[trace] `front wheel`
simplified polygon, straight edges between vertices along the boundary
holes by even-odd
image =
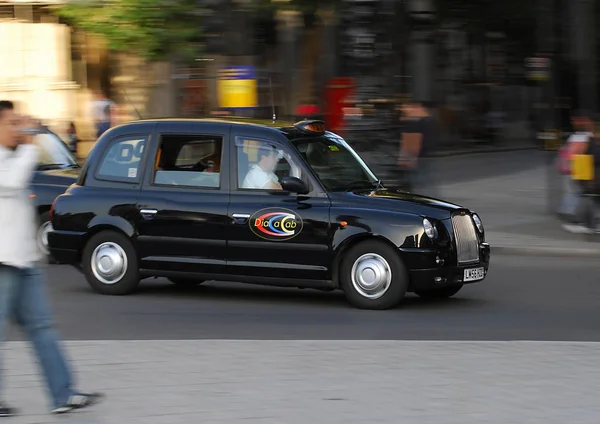
[[[346,254],[340,268],[340,285],[350,303],[356,307],[363,309],[381,310],[393,308],[401,302],[407,291],[409,279],[406,269],[396,250],[381,241],[369,240],[358,244],[350,249]]]
[[[446,287],[430,289],[428,290],[419,290],[414,292],[420,297],[427,299],[440,299],[449,298],[453,296],[461,290],[464,284],[457,284],[459,285],[454,285]]]
[[[102,231],[92,237],[85,246],[82,257],[82,268],[88,282],[94,291],[102,294],[113,295],[124,295],[133,292],[137,287],[140,281],[137,255],[130,240],[122,234],[112,231]]]

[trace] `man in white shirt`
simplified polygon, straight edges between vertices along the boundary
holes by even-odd
[[[92,102],[92,116],[96,126],[96,137],[98,138],[111,127],[111,108],[115,104],[100,90],[96,90],[94,93],[94,98]]]
[[[274,189],[281,190],[282,188],[277,177],[273,172],[279,160],[278,153],[276,149],[266,146],[259,147],[258,152],[259,160],[257,164],[253,165],[247,174],[242,184],[242,188],[253,189]]]
[[[29,188],[39,157],[38,149],[32,142],[32,137],[23,133],[22,129],[24,125],[35,126],[33,119],[25,122],[15,113],[13,104],[9,101],[0,101],[0,305],[0,339],[4,340],[7,320],[12,319],[22,327],[31,342],[44,374],[52,400],[52,413],[63,413],[93,404],[100,398],[101,394],[84,394],[73,389],[71,373],[59,345],[59,336],[53,328],[54,324],[45,288],[45,278],[40,268],[40,262],[43,258],[36,241],[36,231],[37,227],[35,207],[29,195]],[[0,402],[0,417],[15,415],[15,410]]]

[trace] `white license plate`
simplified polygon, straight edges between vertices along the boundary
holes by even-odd
[[[484,278],[484,269],[485,268],[481,267],[479,268],[465,269],[464,272],[464,276],[463,280],[464,282],[471,281],[475,281],[480,280]]]

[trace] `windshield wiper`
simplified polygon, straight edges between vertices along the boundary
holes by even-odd
[[[38,165],[37,169],[40,170],[45,170],[52,169],[61,168],[66,164],[60,163],[52,163],[48,164],[42,164]]]
[[[51,164],[42,164],[38,165],[37,169],[41,171],[46,170],[60,169],[71,168],[78,168],[79,166],[80,165],[76,164],[54,163],[49,163]]]
[[[375,190],[385,189],[385,188],[382,181],[379,179],[374,182],[375,186]]]

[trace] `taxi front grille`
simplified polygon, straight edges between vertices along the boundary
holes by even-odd
[[[470,215],[465,214],[465,215],[460,214],[452,216],[453,231],[455,236],[457,252],[458,265],[471,263],[479,261],[479,243],[474,223]]]

